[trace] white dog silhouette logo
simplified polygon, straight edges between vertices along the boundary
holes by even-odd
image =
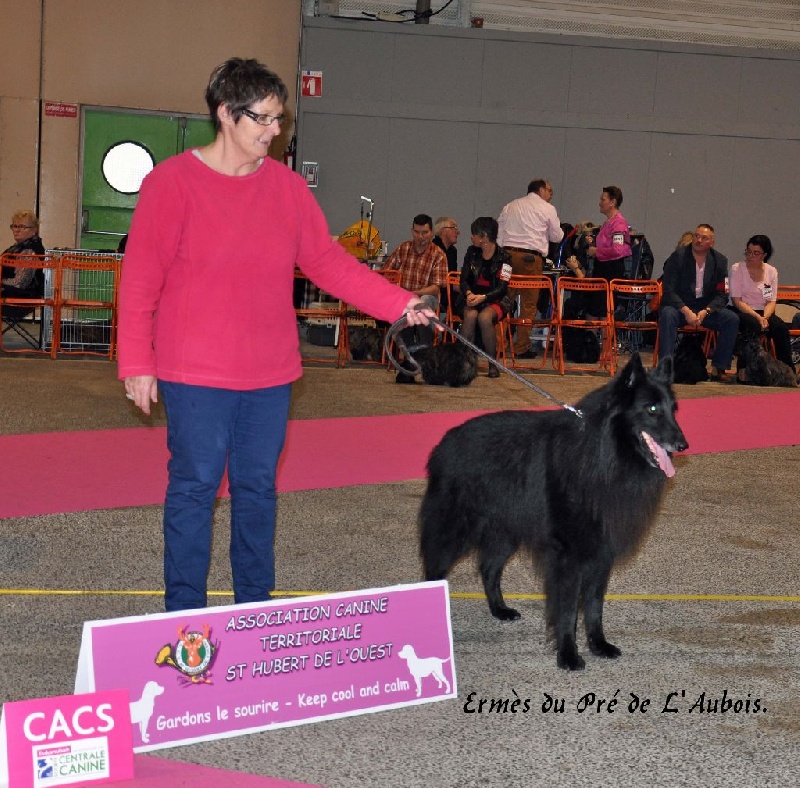
[[[417,656],[413,647],[407,644],[398,652],[398,656],[406,661],[409,670],[414,679],[416,687],[416,696],[420,698],[422,691],[422,679],[432,675],[436,680],[440,690],[444,684],[446,693],[450,693],[450,683],[444,673],[444,666],[451,658],[441,659],[437,657],[421,658]]]
[[[143,743],[149,743],[149,736],[147,729],[150,719],[154,712],[155,698],[164,693],[164,688],[155,681],[148,681],[143,690],[141,698],[138,700],[130,702],[130,707],[131,721],[133,725],[138,724],[141,738]]]

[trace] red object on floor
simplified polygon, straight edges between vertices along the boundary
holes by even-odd
[[[136,755],[134,761],[135,778],[131,780],[109,782],[105,784],[122,788],[179,788],[183,786],[195,788],[200,785],[223,785],[227,788],[322,788],[308,784],[243,773],[239,773],[210,767],[193,765],[171,760],[141,755]]]
[[[0,477],[0,518],[162,504],[166,485],[167,454],[164,428],[134,428],[116,430],[68,432],[0,436],[0,456],[14,459]],[[434,413],[291,421],[278,476],[279,492],[385,483],[424,478],[428,454],[446,431],[480,412]],[[796,391],[750,396],[738,396],[683,400],[677,416],[690,445],[687,454],[695,454],[800,445],[800,397]],[[220,495],[227,494],[224,483]]]

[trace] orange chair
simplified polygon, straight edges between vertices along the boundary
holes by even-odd
[[[509,317],[509,334],[514,326],[529,331],[536,327],[545,328],[547,332],[542,355],[540,361],[530,364],[518,364],[512,341],[510,345],[512,369],[540,369],[545,366],[549,349],[555,338],[555,307],[552,281],[550,277],[542,275],[531,276],[523,275],[512,275],[508,287],[518,290],[533,290],[546,292],[548,297],[548,307],[546,311],[546,317],[540,318]],[[553,348],[552,359],[554,367],[556,362],[555,353]]]
[[[348,309],[346,304],[339,300],[323,300],[328,297],[320,291],[318,308],[304,307],[295,307],[295,313],[298,318],[306,320],[317,319],[333,323],[335,327],[335,341],[336,353],[334,359],[335,366],[342,367],[346,364],[349,353],[349,349],[347,319]],[[314,363],[331,363],[331,357],[319,356],[304,356],[302,360]],[[301,270],[295,268],[294,277],[296,282],[302,281],[307,285],[310,280]]]
[[[702,337],[701,346],[706,359],[712,356],[716,346],[716,331],[702,326],[694,326],[686,325],[678,328],[678,335],[684,334],[687,335],[695,334]]]
[[[563,375],[567,369],[575,371],[598,371],[605,369],[610,371],[612,363],[611,348],[613,332],[611,315],[612,311],[609,284],[607,280],[599,278],[577,278],[569,276],[559,277],[556,288],[556,340],[554,350],[557,370]],[[574,328],[601,332],[602,337],[600,353],[598,361],[592,365],[572,363],[567,367],[563,341],[563,328]],[[604,293],[606,305],[606,317],[589,320],[585,319],[564,319],[563,310],[566,295],[573,293]]]
[[[58,262],[48,255],[41,256],[31,255],[2,255],[2,265],[32,271],[32,278],[37,282],[42,293],[40,297],[26,298],[15,296],[0,296],[0,318],[3,324],[0,345],[5,353],[40,353],[55,358],[56,344],[52,338],[58,335],[57,326],[58,314],[54,308],[58,295]],[[10,347],[6,345],[6,335],[10,330],[25,343],[26,347]],[[34,332],[37,325],[38,332]]]
[[[447,302],[446,321],[447,325],[457,331],[463,319],[454,311],[454,304],[457,298],[460,294],[460,272],[449,272],[447,276],[448,304]],[[450,334],[445,332],[444,341],[458,341]]]
[[[787,303],[795,307],[800,311],[800,285],[778,285],[777,299],[778,303]],[[789,333],[792,344],[793,357],[796,365],[800,363],[800,333],[800,329],[796,328],[790,328]]]
[[[614,279],[610,283],[610,295],[612,302],[616,307],[612,315],[611,374],[615,371],[618,359],[620,338],[618,332],[629,332],[630,339],[637,340],[636,335],[648,331],[655,331],[655,337],[652,364],[655,368],[658,358],[659,323],[656,318],[648,320],[647,315],[652,303],[660,303],[661,293],[661,284],[658,280]],[[629,344],[634,348],[638,343],[632,340]],[[617,318],[618,313],[623,313],[624,317]]]
[[[85,255],[63,254],[59,263],[59,298],[55,301],[59,330],[54,332],[57,354],[95,355],[106,356],[112,361],[116,351],[117,313],[121,261],[118,257],[109,255]]]

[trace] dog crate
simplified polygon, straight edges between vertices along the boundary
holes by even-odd
[[[62,263],[60,302],[65,303],[61,308],[60,319],[60,332],[57,350],[65,353],[111,355],[115,334],[113,309],[103,305],[116,303],[114,271],[70,266],[69,259],[77,257],[84,261],[106,261],[110,258],[118,262],[122,260],[122,254],[75,249],[58,249],[49,253],[60,258]],[[45,340],[48,348],[53,345],[53,317],[51,308],[45,308]],[[46,294],[48,286],[52,295],[52,283],[46,283]]]

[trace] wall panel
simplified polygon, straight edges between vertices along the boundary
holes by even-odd
[[[409,218],[420,209],[435,214],[453,213],[465,229],[478,214],[498,215],[505,202],[523,194],[530,178],[550,177],[556,191],[554,202],[563,221],[602,220],[597,204],[602,186],[616,183],[624,192],[623,214],[651,240],[658,269],[684,230],[704,220],[717,227],[720,250],[733,256],[748,236],[770,226],[776,249],[790,249],[799,197],[790,175],[800,170],[800,106],[793,97],[800,94],[800,53],[700,45],[450,28],[369,24],[350,25],[336,20],[307,18],[300,67],[321,69],[334,87],[323,99],[300,100],[301,122],[313,114],[316,128],[325,128],[324,118],[343,113],[354,119],[347,128],[379,162],[387,161],[385,182],[371,189],[385,195],[385,204],[376,206],[382,232],[393,244],[407,238]],[[343,195],[363,193],[346,168],[320,161],[321,172],[338,173],[318,194],[324,210],[338,218]],[[356,122],[379,116],[391,119],[384,151],[375,139],[367,140],[375,122]],[[800,259],[782,259],[783,280],[800,282]],[[299,159],[314,140],[301,134]],[[359,149],[359,143],[348,139],[348,149]]]

